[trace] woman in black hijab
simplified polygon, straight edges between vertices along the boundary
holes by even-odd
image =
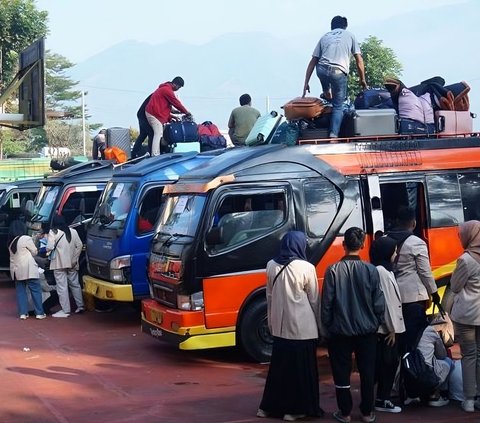
[[[292,421],[308,416],[322,416],[323,412],[319,405],[319,390],[316,351],[318,339],[318,325],[320,313],[320,304],[318,292],[318,284],[315,267],[306,260],[307,239],[304,233],[297,231],[290,231],[283,237],[279,254],[267,263],[267,285],[266,289],[268,322],[270,331],[273,337],[272,357],[262,400],[257,413],[257,417],[282,417],[287,421]]]

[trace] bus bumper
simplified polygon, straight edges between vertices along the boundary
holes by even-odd
[[[128,284],[122,285],[113,283],[98,279],[88,275],[83,275],[83,291],[88,295],[92,295],[96,298],[104,300],[126,302],[132,302],[134,301],[132,285]]]
[[[142,301],[142,320],[141,324],[142,332],[147,334],[155,338],[177,345],[179,349],[186,350],[194,350],[236,346],[235,331],[235,327],[230,327],[210,329],[206,328],[203,322],[203,311],[184,311],[173,309],[169,309],[150,299]]]

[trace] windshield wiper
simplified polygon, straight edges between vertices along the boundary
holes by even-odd
[[[194,238],[194,236],[185,234],[175,233],[173,234],[172,234],[162,243],[162,247],[164,246],[169,247],[175,240],[177,238],[185,237]]]

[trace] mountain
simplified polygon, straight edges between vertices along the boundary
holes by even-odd
[[[102,122],[104,126],[137,127],[136,112],[145,97],[161,83],[179,75],[185,79],[185,87],[176,93],[186,107],[192,112],[197,122],[210,120],[225,129],[231,109],[238,105],[238,97],[246,92],[252,95],[253,105],[261,111],[279,109],[282,104],[302,93],[305,69],[316,43],[327,28],[319,28],[313,32],[284,40],[263,32],[225,34],[200,46],[171,40],[155,45],[134,41],[122,42],[76,65],[71,72],[72,79],[80,81],[79,87],[88,92],[86,99],[89,112],[94,122]],[[360,42],[370,35],[376,36],[394,51],[404,68],[402,79],[408,87],[435,75],[441,75],[449,83],[465,80],[471,85],[471,111],[480,111],[480,80],[478,68],[479,59],[472,44],[480,38],[480,26],[476,23],[480,10],[480,2],[472,0],[459,5],[439,7],[383,20],[372,19],[367,25],[354,26],[354,17],[350,17],[350,29]],[[314,74],[311,79],[312,95],[320,95],[320,84]],[[480,128],[478,121],[474,127]]]

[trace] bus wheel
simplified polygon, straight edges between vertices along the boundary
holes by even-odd
[[[258,362],[266,362],[270,361],[273,339],[268,327],[267,318],[267,306],[266,299],[258,299],[247,306],[243,313],[238,334],[241,346],[248,356],[252,359]]]

